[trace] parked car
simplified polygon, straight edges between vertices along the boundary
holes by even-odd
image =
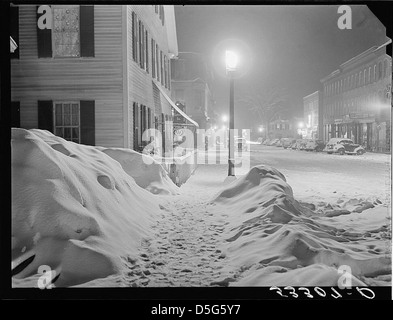
[[[279,139],[279,141],[275,143],[275,146],[278,147],[282,147],[282,139]]]
[[[295,150],[296,148],[296,150],[300,150],[304,149],[306,141],[303,139],[297,139],[295,143],[293,144],[292,144],[291,148]]]
[[[257,141],[259,144],[263,144],[263,143],[265,139],[261,137],[259,137]]]
[[[288,138],[282,138],[281,141],[281,146],[285,149],[289,147],[291,143],[292,139]]]
[[[271,146],[275,146],[279,141],[279,139],[273,139],[266,145]]]
[[[307,142],[305,149],[307,151],[323,151],[324,147],[325,149],[325,144],[322,140],[318,140],[312,139]]]
[[[291,149],[295,150],[299,148],[300,146],[300,142],[301,144],[302,139],[296,139],[296,141],[291,145]]]
[[[239,151],[248,151],[249,149],[249,144],[245,138],[241,138],[237,137],[235,139],[235,145]]]
[[[262,144],[264,145],[268,145],[268,144],[270,141],[270,139],[267,139],[263,141]]]
[[[296,139],[292,139],[288,138],[282,143],[282,145],[284,149],[291,148],[292,144],[296,143]]]
[[[343,138],[331,138],[327,144],[325,149],[328,154],[337,153],[341,155],[346,154],[355,154],[360,155],[365,153],[366,152],[364,148],[360,145],[359,144],[355,144],[351,139]]]
[[[298,149],[303,151],[306,150],[306,146],[309,140],[307,139],[302,139],[299,145]]]

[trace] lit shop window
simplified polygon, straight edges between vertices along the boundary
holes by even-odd
[[[65,138],[64,139],[78,143],[80,142],[80,107],[79,102],[55,102],[55,135]]]

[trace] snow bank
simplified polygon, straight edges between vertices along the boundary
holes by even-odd
[[[122,159],[126,151],[105,149],[104,152],[95,147],[76,144],[55,136],[47,131],[18,129],[12,128],[12,252],[13,286],[37,285],[37,273],[39,266],[48,265],[58,276],[55,286],[71,286],[120,272],[124,266],[123,259],[136,259],[141,238],[150,235],[149,227],[159,209],[155,196],[142,188],[134,181],[137,181],[148,189],[153,185],[153,178],[149,176],[150,181],[135,180],[124,171],[120,163],[111,157]]]
[[[133,177],[138,185],[154,194],[178,194],[178,188],[172,181],[160,163],[159,163],[151,157],[147,155],[141,154],[133,150],[118,148],[110,148],[96,147],[103,152],[120,163],[125,172],[132,177]]]
[[[304,286],[329,285],[336,286],[339,277],[338,268],[343,265],[350,266],[354,278],[353,284],[391,285],[391,267],[389,250],[390,244],[388,209],[380,204],[363,210],[356,210],[358,203],[348,202],[345,207],[352,210],[340,215],[327,215],[318,213],[296,201],[293,197],[293,193],[284,176],[277,169],[262,165],[251,169],[248,174],[233,182],[219,193],[214,199],[218,211],[227,222],[224,248],[228,258],[228,268],[236,267],[239,272],[236,282],[231,282],[232,286],[300,285]]]

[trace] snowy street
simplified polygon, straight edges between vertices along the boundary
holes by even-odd
[[[147,241],[143,242],[141,254],[142,265],[130,266],[131,270],[126,278],[126,283],[136,286],[206,286],[217,285],[226,286],[235,281],[243,269],[229,265],[225,255],[223,232],[229,223],[226,219],[227,215],[216,208],[210,202],[213,197],[225,184],[223,183],[227,174],[227,164],[219,165],[200,165],[195,173],[186,184],[181,187],[181,195],[163,198],[165,203],[164,212],[153,228],[155,234]],[[349,156],[329,155],[325,153],[305,152],[252,144],[251,153],[251,167],[262,164],[273,166],[283,173],[293,190],[296,199],[324,210],[334,208],[336,204],[355,199],[362,201],[373,201],[377,199],[386,205],[389,195],[389,155],[379,154],[366,154],[362,156]],[[384,214],[389,215],[387,209]],[[222,152],[221,157],[226,154]]]
[[[369,198],[373,200],[376,198],[385,203],[389,201],[390,191],[390,155],[386,154],[366,153],[362,156],[342,155],[335,154],[329,155],[323,152],[310,152],[287,149],[279,147],[259,145],[251,145],[251,167],[262,163],[276,168],[284,174],[289,185],[293,188],[295,199],[313,203],[318,201],[335,202],[341,199],[348,199],[356,197]]]

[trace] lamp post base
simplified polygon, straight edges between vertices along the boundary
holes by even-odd
[[[228,161],[228,176],[235,176],[234,167],[234,161],[230,159]]]

